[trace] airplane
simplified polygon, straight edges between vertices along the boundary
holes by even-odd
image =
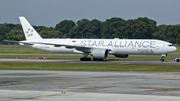
[[[110,55],[114,55],[115,57],[122,58],[126,58],[130,55],[161,55],[161,62],[164,62],[164,57],[169,53],[173,52],[177,50],[177,48],[170,43],[165,41],[153,39],[121,39],[117,38],[111,39],[43,39],[36,31],[26,19],[25,17],[19,17],[26,39],[25,41],[13,41],[7,40],[5,41],[13,42],[17,42],[21,45],[27,46],[36,49],[49,52],[56,53],[79,53],[83,54],[84,57],[80,58],[80,61],[91,61],[91,58],[88,58],[89,55],[93,56],[93,60],[97,61],[98,60],[102,60],[106,59]]]

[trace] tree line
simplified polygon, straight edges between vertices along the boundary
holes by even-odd
[[[106,19],[106,21],[101,21],[96,19],[90,20],[86,19],[82,19],[78,21],[75,23],[74,21],[70,20],[64,20],[58,23],[55,27],[37,26],[33,26],[38,33],[44,38],[84,38],[109,39],[116,38],[123,39],[158,39],[162,40],[167,41],[174,44],[180,44],[180,24],[176,25],[161,25],[157,26],[157,22],[153,20],[146,17],[140,17],[136,19],[133,19],[125,20],[119,17],[113,17],[109,19]],[[24,36],[22,28],[20,24],[13,24],[3,23],[5,24],[0,24],[0,41],[3,42],[3,40],[12,40],[16,41],[25,40],[25,36]]]

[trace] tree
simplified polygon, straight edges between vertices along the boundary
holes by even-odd
[[[61,32],[57,30],[53,30],[48,32],[49,36],[49,38],[64,38],[62,32]]]
[[[5,38],[5,40],[12,40],[19,41],[23,39],[22,37],[24,37],[20,34],[23,33],[19,31],[21,30],[12,30],[8,33],[6,33]]]
[[[11,24],[9,24],[7,23],[2,24],[7,27],[11,30],[12,29],[16,26],[18,25],[16,24],[9,23]]]
[[[153,39],[156,39],[165,40],[165,34],[164,36],[167,26],[168,25],[160,25],[158,26],[157,27],[157,31],[153,33]]]
[[[4,40],[4,36],[10,31],[10,28],[5,26],[6,25],[0,24],[0,41],[3,41]]]
[[[86,25],[86,27],[80,32],[83,33],[84,33],[84,38],[101,38],[101,22],[99,20],[95,19],[91,21]]]
[[[90,21],[87,19],[83,19],[79,20],[76,22],[77,26],[76,25],[72,27],[74,28],[71,28],[71,29],[67,35],[68,38],[87,38],[87,33],[85,33],[87,30],[86,26],[87,26]]]
[[[163,33],[165,33],[167,26],[168,25],[163,25],[165,24],[157,26],[158,30],[162,32]]]
[[[63,33],[57,30],[56,30],[48,31],[50,30],[44,31],[46,30],[43,30],[40,32],[39,33],[42,38],[64,38],[62,34]]]
[[[125,20],[121,18],[114,17],[110,19],[108,19],[104,22],[102,24],[102,38],[122,38],[124,36],[124,32],[126,28],[126,24]]]
[[[180,33],[180,24],[178,25],[168,25],[165,31],[166,41],[173,43],[180,44],[180,39],[179,41]]]
[[[135,39],[152,39],[153,37],[152,33],[153,34],[156,30],[157,31],[156,21],[149,19],[146,17],[143,18],[141,17],[138,18],[133,21],[133,25],[132,23],[130,29],[132,31],[130,31],[132,34],[132,38]]]
[[[86,38],[86,33],[85,35],[84,31],[86,27],[90,21],[87,19],[82,19],[78,21],[76,22],[78,23],[76,23],[78,27],[77,26],[78,32],[77,34],[81,35],[80,36],[80,38]]]
[[[55,30],[57,30],[63,33],[64,36],[68,36],[67,35],[73,26],[75,26],[75,23],[71,20],[64,20],[62,21],[58,24],[55,26]]]
[[[164,35],[161,31],[157,31],[153,33],[153,39],[165,40],[163,39],[165,39]]]
[[[79,34],[79,30],[78,26],[75,26],[72,28],[71,29],[67,35],[68,38],[81,38],[83,37]]]
[[[49,31],[47,31],[43,30],[39,32],[40,36],[43,38],[49,38]]]
[[[180,25],[161,25],[157,26],[155,21],[146,17],[140,17],[136,19],[133,19],[125,20],[119,17],[113,17],[109,19],[106,19],[106,21],[100,21],[96,19],[91,20],[91,21],[87,19],[82,19],[76,22],[76,24],[71,20],[64,20],[59,23],[55,26],[55,28],[51,27],[41,26],[33,26],[38,33],[44,38],[95,38],[118,38],[123,39],[121,38],[132,39],[157,39],[169,41],[169,42],[174,43],[180,44]],[[24,33],[20,24],[13,24],[3,23],[5,24],[0,24],[0,41],[4,40],[4,39],[17,41],[26,39],[24,38]]]
[[[50,31],[54,29],[51,27],[50,28],[43,26],[36,26],[36,30],[37,32],[46,31]]]

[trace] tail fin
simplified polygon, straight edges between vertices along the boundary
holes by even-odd
[[[41,40],[42,38],[41,37],[36,31],[30,24],[26,19],[25,17],[19,17],[23,30],[26,38],[26,40]]]

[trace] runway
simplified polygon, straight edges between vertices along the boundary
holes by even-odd
[[[56,100],[65,101],[123,101],[141,101],[139,100],[146,101],[180,101],[180,72],[104,72],[82,71],[51,71],[29,70],[0,70],[0,97],[1,101],[58,101]]]
[[[95,61],[81,61],[78,59],[28,59],[24,58],[26,59],[22,59],[6,58],[0,58],[0,63],[6,62],[9,63],[7,62],[14,63],[65,63],[80,64],[123,64],[138,65],[180,65],[180,62],[174,62],[170,61],[164,62],[157,61],[143,60],[117,60],[119,59],[115,60],[114,59],[112,60]]]
[[[32,56],[84,56],[81,54],[21,54],[7,53],[0,53],[0,55],[15,55],[19,56],[23,55]],[[129,57],[162,57],[159,55],[129,55]],[[167,55],[167,57],[180,57],[180,55]],[[115,56],[113,55],[108,55],[111,56]]]

